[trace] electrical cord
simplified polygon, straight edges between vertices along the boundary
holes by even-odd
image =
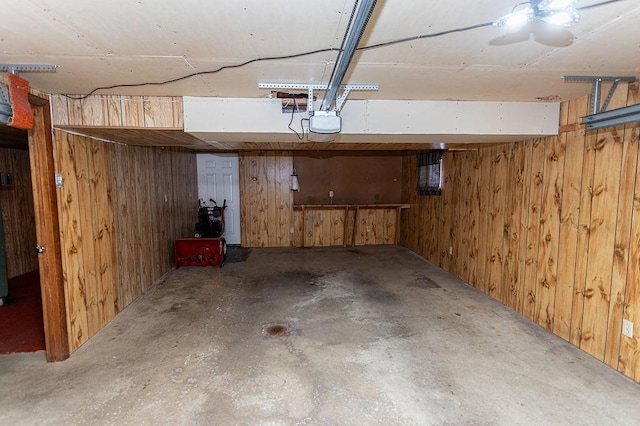
[[[241,63],[222,66],[216,69],[192,73],[179,77],[157,82],[149,82],[125,84],[119,84],[107,86],[103,86],[95,88],[86,94],[81,96],[76,96],[65,94],[61,94],[69,99],[80,100],[86,99],[97,91],[102,90],[108,90],[118,88],[152,86],[156,86],[169,84],[184,80],[200,75],[215,74],[224,70],[229,69],[240,68],[256,62],[278,60],[290,59],[322,53],[335,51],[339,51],[339,48],[325,48],[311,51],[287,55],[255,58]]]
[[[576,10],[586,10],[610,4],[619,2],[624,0],[609,0],[607,1],[600,2],[592,5],[577,7]]]
[[[377,48],[384,47],[392,45],[416,40],[432,38],[438,37],[455,33],[464,32],[484,27],[492,26],[493,22],[488,22],[469,26],[452,29],[438,32],[413,36],[375,44],[362,47],[355,49],[361,51]]]
[[[292,110],[290,122],[289,121],[288,127],[292,132],[296,134],[298,140],[303,140],[304,138],[304,128],[303,130],[303,134],[302,136],[291,126],[293,122],[295,112],[299,112],[299,110],[296,98],[293,98],[294,104]],[[302,121],[301,123],[301,128],[302,126]]]
[[[531,2],[529,1],[525,1],[520,3],[519,3],[513,6],[511,13],[514,13],[518,7],[523,6],[521,5],[531,4]]]
[[[200,72],[196,72],[163,81],[125,84],[118,84],[114,85],[97,87],[84,95],[78,96],[62,94],[64,97],[75,100],[84,100],[98,91],[119,88],[151,86],[157,86],[169,84],[188,79],[197,76],[215,74],[228,69],[240,68],[256,62],[292,59],[321,53],[332,52],[340,52],[343,48],[324,48],[310,51],[286,55],[263,57],[254,58],[238,64],[227,65],[214,69]],[[356,51],[364,51],[422,39],[434,38],[456,33],[466,32],[480,28],[492,26],[494,22],[486,22],[478,24],[446,30],[438,32],[424,34],[387,41],[357,48]],[[586,10],[626,0],[608,0],[591,5],[576,8],[576,10]]]

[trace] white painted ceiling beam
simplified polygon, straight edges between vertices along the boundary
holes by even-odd
[[[336,142],[423,142],[436,143],[459,142],[464,135],[464,142],[473,143],[510,142],[557,134],[560,103],[516,102],[424,101],[368,100],[348,100],[342,112],[342,131],[336,138]],[[184,119],[185,131],[202,140],[210,142],[242,141],[247,142],[293,142],[298,140],[296,136],[288,127],[291,117],[291,113],[282,113],[280,99],[194,97],[184,97]],[[301,133],[301,119],[308,116],[302,107],[303,113],[294,115],[292,126]]]

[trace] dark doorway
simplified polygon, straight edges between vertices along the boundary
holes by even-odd
[[[9,296],[6,304],[0,307],[0,354],[6,354],[22,352],[33,352],[45,350],[44,327],[39,272],[35,270],[9,279]]]
[[[6,273],[8,278],[8,294],[6,286],[2,293],[4,305],[0,307],[0,354],[45,350],[43,313],[37,257],[35,253],[35,223],[34,206],[32,198],[31,169],[29,159],[27,132],[0,125],[0,172],[12,178],[3,180],[0,189],[0,203],[3,219],[3,252],[8,267],[0,273]]]

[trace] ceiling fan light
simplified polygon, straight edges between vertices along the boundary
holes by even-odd
[[[569,9],[565,10],[560,10],[547,13],[540,17],[541,21],[551,25],[569,27],[574,25],[578,23],[580,19],[580,15],[573,9]]]
[[[528,7],[504,16],[494,22],[493,21],[493,26],[500,27],[520,27],[534,19],[534,14],[532,8]]]

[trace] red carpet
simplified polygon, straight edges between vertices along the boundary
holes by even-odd
[[[43,315],[38,271],[34,271],[9,280],[9,299],[7,304],[0,307],[0,354],[6,354],[20,352],[33,352],[45,349]]]

